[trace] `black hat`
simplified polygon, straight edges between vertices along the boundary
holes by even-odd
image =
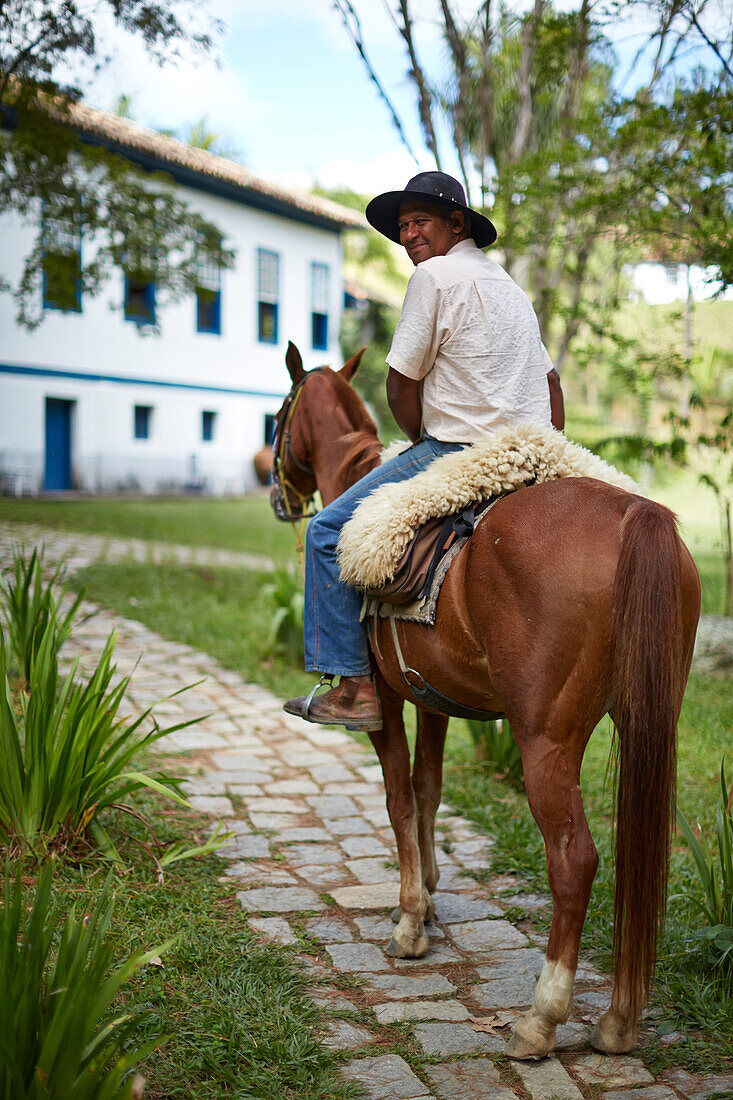
[[[408,201],[428,200],[432,203],[452,209],[461,210],[471,215],[471,235],[479,248],[484,248],[492,244],[497,238],[496,228],[488,218],[467,206],[464,191],[459,181],[447,174],[438,171],[420,173],[408,181],[404,190],[384,193],[371,200],[366,209],[366,218],[373,227],[394,242],[400,243],[398,224],[399,209]]]

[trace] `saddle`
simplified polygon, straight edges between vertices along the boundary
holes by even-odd
[[[372,644],[379,655],[376,625],[377,618],[389,618],[394,648],[403,677],[415,702],[432,710],[458,717],[483,721],[493,720],[504,715],[470,707],[445,695],[427,681],[421,673],[406,664],[395,620],[415,621],[430,625],[434,623],[438,594],[451,563],[473,534],[479,521],[504,493],[491,498],[477,502],[445,517],[435,517],[425,523],[417,530],[399,563],[392,578],[379,587],[366,587],[361,619],[372,620]]]
[[[418,528],[396,567],[393,576],[379,586],[365,586],[364,593],[368,599],[397,606],[402,606],[424,601],[430,596],[440,563],[449,551],[457,551],[472,536],[479,518],[499,498],[495,497],[474,503],[446,516],[433,517]]]

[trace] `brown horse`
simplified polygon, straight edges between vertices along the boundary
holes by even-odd
[[[607,712],[615,724],[617,748],[614,948],[615,970],[611,1004],[594,1030],[592,1044],[604,1052],[625,1052],[636,1046],[638,1017],[648,998],[665,902],[676,772],[676,728],[691,659],[700,605],[699,577],[669,509],[591,478],[566,478],[516,490],[493,506],[448,572],[439,595],[435,627],[400,621],[399,640],[406,661],[442,693],[468,706],[506,715],[521,751],[528,802],[544,838],[553,914],[546,958],[530,1010],[517,1025],[508,1050],[514,1058],[540,1058],[554,1049],[556,1026],[569,1016],[581,932],[598,859],[586,820],[579,783],[583,752],[593,729]],[[402,717],[403,703],[412,697],[400,670],[388,620],[379,620],[370,633],[384,718],[383,730],[369,734],[383,767],[388,810],[396,838],[401,878],[399,921],[388,951],[397,956],[421,957],[429,946],[423,923],[435,913],[431,899],[439,877],[434,851],[434,818],[439,802],[447,716],[418,706],[417,737],[412,773]],[[381,449],[374,424],[350,383],[362,353],[337,372],[325,368],[305,373],[298,350],[290,344],[286,360],[294,387],[280,411],[276,471],[291,515],[301,512],[317,487],[326,505],[377,463]]]

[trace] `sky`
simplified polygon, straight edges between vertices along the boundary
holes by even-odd
[[[137,41],[108,26],[105,41],[112,55],[99,73],[82,81],[89,104],[109,110],[119,95],[131,95],[133,119],[143,125],[177,130],[202,118],[252,171],[285,184],[306,187],[318,182],[326,186],[346,186],[366,194],[402,187],[415,172],[435,167],[420,141],[415,93],[406,76],[407,64],[403,45],[387,11],[387,0],[352,0],[361,19],[364,44],[401,117],[418,163],[406,151],[331,0],[211,0],[198,6],[204,14],[225,24],[212,58],[200,60],[185,51],[179,63],[157,67]],[[437,0],[412,0],[411,8],[416,14],[419,49],[428,69],[434,74],[447,73],[448,63],[439,33]],[[614,44],[628,66],[641,40],[642,26],[638,18],[613,28]],[[454,0],[453,10],[470,14],[477,9],[479,0]],[[446,170],[459,174],[445,140]]]

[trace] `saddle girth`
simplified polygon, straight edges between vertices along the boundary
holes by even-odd
[[[467,706],[445,695],[432,685],[418,671],[406,665],[398,635],[393,611],[389,616],[393,642],[399,666],[404,680],[415,702],[428,709],[452,716],[483,721],[490,721],[504,717],[503,713],[482,710]],[[420,686],[415,686],[410,680],[410,676],[418,679]],[[375,642],[376,640],[376,623],[375,625]]]

